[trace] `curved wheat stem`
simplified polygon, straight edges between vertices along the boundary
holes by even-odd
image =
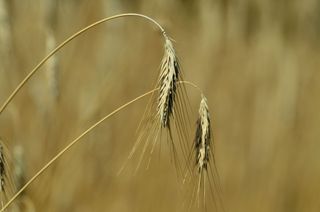
[[[105,116],[98,121],[73,140],[55,156],[47,163],[23,186],[20,189],[2,208],[0,211],[1,212],[5,211],[15,200],[28,186],[32,183],[42,174],[54,163],[63,155],[82,139],[85,136],[95,129],[97,127],[106,120],[112,116],[116,114],[130,105],[143,98],[153,93],[158,90],[159,90],[159,88],[155,88],[155,89],[149,91],[124,104]],[[186,84],[191,85],[197,87],[193,83],[186,81],[180,81],[182,82],[178,82],[178,84]]]
[[[179,83],[181,83],[189,85],[193,87],[198,90],[201,95],[202,98],[204,96],[203,93],[203,92],[200,88],[200,87],[193,83],[189,81],[179,81]]]
[[[80,135],[75,139],[72,141],[63,149],[55,156],[44,166],[23,186],[21,188],[3,207],[0,212],[4,212],[6,208],[11,205],[11,204],[28,186],[33,182],[46,170],[58,159],[74,146],[75,144],[79,142],[81,138],[82,138],[98,126],[103,122],[120,111],[133,103],[154,92],[159,89],[154,89],[150,91],[149,91],[126,103],[113,111],[101,119],[86,130]]]
[[[28,81],[40,68],[44,63],[67,44],[82,34],[95,27],[101,24],[114,19],[126,17],[140,17],[149,21],[157,26],[161,31],[164,37],[166,38],[166,34],[162,26],[157,22],[153,19],[145,15],[134,13],[126,13],[122,14],[116,15],[102,19],[82,29],[71,36],[64,41],[47,55],[44,59],[39,62],[32,71],[29,72],[29,73],[19,84],[6,100],[0,109],[0,115],[5,109],[12,100],[21,89]]]
[[[201,89],[191,82],[185,81],[180,81],[181,77],[179,62],[172,44],[161,25],[151,18],[142,14],[132,13],[126,13],[104,18],[80,30],[68,38],[53,50],[32,69],[29,73],[18,85],[0,108],[0,116],[8,105],[22,88],[31,78],[44,64],[49,59],[70,42],[82,34],[95,27],[101,24],[114,19],[125,17],[139,17],[147,20],[156,25],[160,30],[165,40],[165,53],[162,62],[160,76],[158,81],[157,88],[143,94],[121,106],[101,119],[86,130],[80,135],[72,141],[54,157],[47,163],[3,206],[0,212],[5,211],[28,186],[33,182],[55,162],[85,136],[106,120],[131,104],[156,91],[159,90],[159,94],[157,104],[157,116],[160,120],[160,126],[163,128],[168,128],[171,137],[170,122],[170,118],[173,114],[176,95],[176,87],[178,83],[191,85],[202,93]],[[200,115],[199,119],[195,146],[196,154],[196,162],[200,176],[198,189],[197,193],[199,193],[204,170],[206,172],[209,165],[210,145],[210,122],[206,100],[202,94],[202,100],[200,106]],[[183,141],[186,137],[182,135],[187,129],[177,123],[178,131]],[[184,120],[183,114],[184,110],[183,110],[175,114],[176,118]],[[3,173],[3,168],[0,156],[0,175]],[[3,190],[2,185],[3,180],[0,176],[0,192]],[[151,152],[153,151],[154,143]]]

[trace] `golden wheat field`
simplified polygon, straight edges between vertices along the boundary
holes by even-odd
[[[212,147],[219,178],[211,188],[220,195],[206,199],[207,208],[185,206],[189,204],[197,205],[197,197],[190,195],[192,184],[182,183],[175,162],[175,154],[169,146],[168,137],[163,136],[158,144],[146,151],[145,159],[139,167],[139,156],[127,159],[139,135],[137,129],[150,101],[150,96],[137,101],[106,120],[85,136],[38,177],[20,194],[7,211],[22,212],[70,212],[106,211],[123,212],[205,211],[246,212],[320,212],[320,18],[320,2],[316,0],[283,0],[279,1],[257,0],[236,1],[232,0],[118,0],[34,0],[30,1],[0,0],[0,107],[16,87],[45,56],[67,38],[81,29],[103,18],[122,13],[134,12],[149,16],[162,26],[172,41],[179,59],[183,79],[196,84],[206,96],[212,124]],[[66,45],[45,63],[39,70],[21,89],[0,115],[0,139],[6,150],[0,153],[0,200],[1,206],[38,171],[62,149],[97,121],[122,105],[155,87],[164,50],[162,34],[155,24],[141,17],[124,17],[104,23],[84,33]],[[191,152],[201,96],[198,89],[186,84],[187,100],[189,111],[180,110],[180,119],[190,119],[191,127],[183,129],[182,139]],[[2,153],[7,157],[5,161],[9,168],[2,172]],[[222,202],[223,209],[215,206],[212,202]],[[138,148],[136,155],[143,154],[143,145]],[[197,161],[191,160],[189,166],[195,166]],[[9,184],[9,175],[14,177]],[[174,136],[181,135],[175,131]]]

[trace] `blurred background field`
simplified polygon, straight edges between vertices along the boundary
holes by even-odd
[[[213,121],[216,159],[221,181],[224,202],[228,211],[237,212],[253,211],[266,212],[302,211],[315,212],[320,210],[320,111],[320,2],[316,0],[281,0],[277,1],[259,0],[238,1],[234,0],[154,0],[97,0],[93,1],[77,0],[36,0],[30,1],[0,0],[0,103],[2,104],[15,87],[38,62],[51,50],[74,32],[104,17],[125,12],[138,12],[149,16],[160,22],[173,39],[182,65],[185,78],[200,86],[207,96]],[[122,104],[151,89],[154,84],[163,52],[162,41],[159,31],[149,23],[139,18],[117,19],[100,26],[72,42],[47,63],[42,69],[23,89],[0,117],[0,136],[12,151],[19,145],[23,150],[25,179],[28,179],[62,148],[98,119]],[[147,171],[142,169],[136,177],[127,172],[117,177],[117,172],[125,160],[134,142],[135,131],[148,99],[144,99],[124,110],[104,123],[70,151],[25,191],[37,211],[182,211],[179,206],[183,200],[169,155],[165,153],[153,160],[153,166]],[[190,100],[195,112],[191,117],[195,119],[200,95],[193,89],[188,88]]]

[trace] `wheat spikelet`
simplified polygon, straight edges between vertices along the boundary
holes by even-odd
[[[149,158],[145,161],[148,168],[153,153],[157,144],[166,139],[169,145],[167,146],[171,156],[171,161],[175,167],[178,175],[182,174],[181,163],[181,156],[186,157],[188,148],[187,147],[188,133],[189,135],[188,124],[188,109],[185,108],[189,105],[184,83],[179,83],[182,79],[182,74],[178,58],[172,43],[168,36],[164,33],[165,42],[164,43],[164,55],[161,62],[159,76],[156,83],[156,87],[160,90],[154,95],[150,99],[145,112],[138,128],[138,137],[129,155],[128,160],[132,158],[139,146],[142,146],[139,160],[136,171],[144,160],[145,153],[149,151]]]
[[[214,157],[213,146],[213,142],[212,129],[210,117],[209,109],[206,97],[202,93],[202,96],[199,107],[199,113],[198,118],[196,122],[196,130],[193,145],[191,152],[194,157],[194,162],[188,161],[191,167],[186,171],[191,171],[191,173],[186,173],[185,177],[184,182],[186,182],[188,177],[190,177],[192,187],[190,192],[188,192],[189,197],[191,200],[187,202],[189,210],[194,207],[199,208],[206,210],[213,207],[216,211],[220,210],[224,210],[221,197],[221,189],[219,181],[219,177],[216,166]]]
[[[194,141],[194,146],[196,166],[197,171],[196,178],[198,178],[198,182],[194,190],[195,200],[197,203],[197,207],[203,206],[205,209],[206,205],[206,184],[205,186],[206,178],[205,173],[207,173],[209,163],[209,159],[211,155],[211,124],[208,107],[207,100],[203,94],[200,104],[199,111],[199,116],[196,123],[196,131]],[[200,204],[201,198],[203,205]]]
[[[197,121],[197,126],[195,138],[195,144],[196,160],[196,164],[198,168],[198,172],[201,173],[203,169],[207,169],[207,168],[209,161],[210,150],[211,142],[211,129],[210,118],[208,109],[207,100],[203,95],[200,104],[199,113],[199,117]]]
[[[158,99],[157,114],[160,119],[161,126],[165,128],[169,126],[169,120],[171,115],[172,115],[175,98],[176,92],[176,84],[178,80],[180,72],[180,66],[173,47],[172,43],[169,38],[165,35],[165,53],[161,65],[160,73],[160,77],[158,83],[160,90]]]

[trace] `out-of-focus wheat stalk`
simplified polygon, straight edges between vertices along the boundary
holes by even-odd
[[[7,1],[5,0],[0,0],[0,56],[1,60],[0,65],[0,83],[2,84],[4,83],[5,75],[5,69],[6,71],[9,65],[8,64],[9,54],[11,46],[10,46],[12,42],[11,41],[12,36],[11,35],[11,29],[9,20],[8,5]]]
[[[5,144],[0,137],[0,203],[2,207],[5,205],[9,198],[11,198],[16,189],[14,182],[13,174],[10,161],[10,153],[7,148]]]
[[[9,18],[7,1],[5,0],[0,0],[0,46],[1,46],[0,50],[0,54],[1,58],[8,52],[9,52],[9,46],[11,42],[11,31],[9,22]]]
[[[25,183],[25,165],[24,150],[22,146],[18,145],[14,147],[13,152],[13,172],[16,188],[17,191],[21,189]],[[16,212],[24,212],[24,211],[28,212],[32,212],[36,211],[35,208],[33,201],[31,200],[29,195],[25,192],[23,192],[16,201],[16,203],[11,211]]]
[[[0,149],[0,200],[2,208],[5,202],[7,196],[5,187],[6,183],[6,181],[5,179],[7,174],[6,173],[5,161],[3,149],[3,147],[1,144]]]
[[[46,0],[45,3],[45,20],[46,42],[46,54],[49,54],[57,45],[57,43],[56,38],[54,34],[54,28],[57,17],[57,2],[55,1],[50,0]],[[59,60],[58,55],[55,54],[47,61],[46,66],[46,75],[50,98],[50,102],[54,103],[58,100],[59,96],[59,82],[58,78],[59,74]]]
[[[14,161],[14,173],[13,171],[15,178],[15,184],[18,190],[19,189],[23,186],[23,185],[25,182],[25,169],[24,154],[23,147],[20,145],[16,146],[15,146],[13,151]]]
[[[59,97],[59,84],[58,77],[59,73],[58,64],[58,57],[57,55],[53,55],[53,56],[48,62],[46,66],[46,74],[48,83],[49,91],[52,101],[52,102],[56,102]],[[56,45],[56,41],[52,31],[48,30],[47,32],[46,41],[46,50],[48,54]]]

